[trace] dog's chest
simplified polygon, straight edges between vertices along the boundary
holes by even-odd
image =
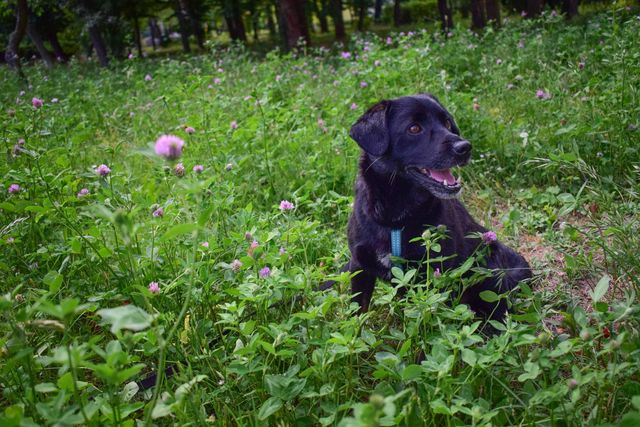
[[[421,237],[426,227],[404,227],[400,233],[400,257],[410,261],[421,261],[426,259],[426,248]],[[391,229],[387,229],[384,236],[381,239],[381,244],[377,251],[377,258],[380,265],[386,268],[390,268],[393,264],[392,253],[392,246]]]

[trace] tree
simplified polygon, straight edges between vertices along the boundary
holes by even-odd
[[[447,33],[452,29],[454,25],[452,16],[452,12],[447,0],[438,0],[437,3],[442,25],[442,32]]]
[[[486,17],[488,21],[492,21],[494,25],[499,26],[501,21],[500,16],[500,2],[497,0],[485,0],[486,10]]]
[[[374,7],[374,22],[378,23],[381,21],[382,13],[382,7],[385,0],[375,0]]]
[[[485,27],[486,23],[485,15],[484,0],[471,0],[472,29],[481,29]]]
[[[45,46],[44,41],[37,24],[36,23],[32,16],[31,18],[28,18],[27,29],[27,33],[29,37],[38,51],[40,57],[48,68],[52,68],[54,63],[54,58]]]
[[[66,62],[68,58],[59,41],[57,34],[65,30],[72,23],[69,17],[68,9],[64,9],[65,3],[59,0],[40,0],[31,2],[32,6],[29,12],[29,27],[33,27],[40,37],[43,42],[49,42],[56,60],[60,62]],[[46,49],[47,54],[51,54]]]
[[[202,25],[202,21],[208,10],[209,6],[208,2],[205,0],[188,0],[185,5],[186,9],[191,25],[191,29],[196,39],[196,42],[200,49],[204,49],[205,33]]]
[[[402,9],[400,4],[402,0],[394,0],[394,15],[393,13],[394,21],[394,26],[398,27],[399,26],[401,25],[402,21]]]
[[[303,39],[307,45],[310,44],[310,40],[306,17],[305,14],[305,0],[279,0],[279,11],[281,26],[284,32],[284,39],[286,48],[291,49],[297,46],[299,39]]]
[[[142,48],[140,19],[147,14],[151,6],[150,0],[136,0],[138,1],[125,2],[119,5],[118,12],[127,20],[132,22],[134,33],[134,42],[138,51],[138,55],[142,56],[143,52]]]
[[[562,5],[562,11],[568,19],[570,19],[578,15],[578,0],[563,0]]]
[[[275,23],[273,16],[273,9],[274,5],[270,2],[267,2],[265,6],[265,12],[267,19],[267,27],[268,27],[271,38],[275,40],[277,36],[277,31]]]
[[[315,12],[318,18],[320,25],[320,29],[321,33],[325,33],[329,32],[327,19],[328,9],[328,5],[327,0],[320,0],[318,3],[318,0],[312,0],[312,4]]]
[[[179,25],[182,45],[184,53],[189,53],[191,52],[189,40],[190,33],[189,28],[189,18],[187,10],[187,0],[173,0],[173,6]]]
[[[21,67],[19,55],[19,45],[27,30],[28,18],[28,8],[26,0],[17,0],[16,9],[16,23],[14,31],[10,34],[8,44],[5,53],[5,60],[10,67],[15,69],[21,77],[24,77]]]
[[[345,40],[346,36],[343,17],[343,5],[342,0],[329,0],[330,11],[334,25],[336,39],[341,40]]]
[[[364,31],[365,20],[366,14],[367,4],[367,0],[356,0],[354,6],[358,5],[357,6],[358,17],[358,21],[357,25],[358,31]]]
[[[74,4],[76,11],[85,24],[86,29],[101,66],[108,67],[109,63],[106,46],[101,32],[100,25],[101,18],[100,1],[97,5],[91,0],[76,0]]]
[[[542,1],[540,0],[526,0],[526,10],[527,16],[528,18],[532,18],[536,17],[540,14],[542,7]]]
[[[239,2],[236,0],[224,0],[223,10],[223,14],[229,33],[231,39],[234,40],[246,41],[246,34],[244,24],[242,17],[242,11]]]

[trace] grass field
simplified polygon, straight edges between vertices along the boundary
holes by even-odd
[[[640,235],[638,181],[640,150],[640,21],[637,11],[612,8],[574,26],[550,15],[535,21],[513,21],[480,37],[461,27],[448,36],[423,32],[353,38],[348,46],[312,49],[297,57],[272,53],[260,59],[240,47],[213,50],[207,55],[169,59],[126,60],[105,71],[92,62],[54,68],[26,67],[29,83],[20,82],[6,68],[0,69],[1,137],[6,155],[0,166],[0,345],[1,425],[204,425],[506,425],[640,425],[640,316],[637,292],[640,287]],[[378,283],[370,313],[354,316],[347,275],[335,275],[348,256],[345,233],[359,151],[348,135],[349,126],[376,100],[430,91],[451,111],[474,150],[471,164],[457,172],[465,181],[464,201],[474,216],[529,259],[537,278],[514,293],[512,314],[494,338],[481,335],[481,324],[465,306],[448,303],[450,292],[470,284],[464,268],[443,272],[402,299],[394,298],[396,286],[411,281],[410,272],[398,273],[393,284]],[[166,159],[153,151],[160,136],[173,134],[186,142],[180,158]],[[314,288],[329,276],[339,280],[333,291],[317,292]]]

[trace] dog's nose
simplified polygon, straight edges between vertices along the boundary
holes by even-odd
[[[460,155],[464,155],[470,152],[472,147],[470,143],[469,142],[465,140],[460,140],[462,141],[458,141],[453,144],[453,150],[456,154]]]

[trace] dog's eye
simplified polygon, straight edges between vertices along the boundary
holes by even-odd
[[[422,130],[421,126],[417,124],[413,124],[413,125],[409,127],[408,132],[412,134],[417,134],[421,132]]]
[[[445,122],[446,129],[447,128],[450,132],[452,129],[452,123],[448,118]]]

